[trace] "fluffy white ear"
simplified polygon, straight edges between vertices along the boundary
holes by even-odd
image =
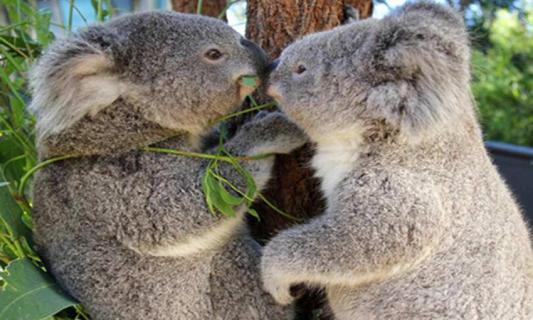
[[[56,41],[39,60],[32,70],[30,76],[30,86],[33,93],[33,98],[30,108],[37,115],[37,130],[39,137],[57,133],[69,127],[86,115],[93,115],[112,103],[123,93],[124,87],[115,71],[115,65],[110,51],[98,44],[92,43],[78,36],[63,40]]]

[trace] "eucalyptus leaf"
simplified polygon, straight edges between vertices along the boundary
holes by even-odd
[[[4,287],[0,292],[0,319],[11,320],[38,320],[47,318],[66,308],[78,304],[75,300],[65,294],[51,278],[46,273],[35,266],[27,259],[18,259],[9,263],[5,270],[1,275],[5,283]]]
[[[240,81],[241,85],[249,87],[255,88],[258,86],[259,78],[260,77],[254,76],[243,76]]]
[[[212,191],[210,195],[211,195],[212,202],[215,209],[222,213],[224,215],[230,217],[235,217],[236,213],[232,206],[227,203],[222,199],[221,195],[220,186],[212,175],[209,175],[207,182],[208,188]]]
[[[206,203],[210,212],[214,215],[216,214],[216,211],[213,204],[212,197],[212,191],[209,187],[207,180],[209,179],[209,174],[207,169],[202,178],[202,188]]]
[[[237,197],[231,194],[226,190],[221,181],[218,181],[219,187],[220,195],[223,201],[230,205],[235,206],[239,205],[243,203],[244,199],[243,197]]]
[[[7,185],[3,185],[5,186],[0,186],[0,218],[5,221],[5,222],[10,229],[14,238],[17,239],[24,236],[27,240],[31,238],[31,234],[30,229],[28,229],[21,219],[22,215],[22,211],[21,209],[12,196],[9,190]]]
[[[254,217],[258,220],[260,220],[260,217],[256,210],[252,208],[248,208],[247,211],[250,215]]]

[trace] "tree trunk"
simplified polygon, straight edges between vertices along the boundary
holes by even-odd
[[[227,0],[206,0],[202,1],[192,0],[172,0],[172,9],[175,11],[187,13],[198,13],[198,5],[201,1],[202,4],[200,14],[213,17],[220,17],[225,20],[225,9],[227,4]]]
[[[373,8],[372,0],[282,0],[278,1],[248,0],[247,5],[247,17],[246,36],[261,46],[273,59],[278,57],[282,50],[293,41],[307,34],[329,29],[339,25],[345,20],[345,5],[350,5],[357,10],[361,19],[371,16]],[[278,232],[296,223],[304,222],[322,213],[325,207],[325,202],[319,188],[319,180],[313,177],[314,173],[309,162],[313,154],[312,146],[309,144],[289,155],[277,156],[269,186],[262,194],[284,212],[299,218],[299,221],[288,219],[275,212],[264,203],[259,202],[254,205],[261,217],[261,221],[249,219],[255,239],[266,242]],[[325,300],[321,291],[309,291],[296,303],[297,311],[297,319],[320,319],[324,320],[332,318],[323,302]]]
[[[368,18],[372,13],[373,5],[371,0],[349,0],[345,1],[331,0],[284,0],[278,1],[248,0],[247,5],[247,16],[246,37],[258,43],[273,58],[278,57],[282,50],[289,44],[303,35],[320,31],[330,29],[340,24],[345,20],[344,11],[344,6],[349,5],[358,10],[360,18]]]

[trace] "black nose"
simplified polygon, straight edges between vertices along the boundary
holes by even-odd
[[[279,59],[274,59],[270,64],[268,68],[268,71],[271,72],[275,70],[279,64],[280,63],[280,59],[278,58]]]
[[[240,41],[241,45],[243,45],[243,46],[248,48],[252,48],[256,45],[254,43],[244,38],[241,38]]]
[[[255,44],[255,43],[244,38],[240,38],[240,44],[250,52],[254,58],[254,60],[257,64],[258,68],[259,68],[261,73],[265,72],[265,67],[266,69],[268,61],[268,57],[267,55],[263,50],[262,48]]]

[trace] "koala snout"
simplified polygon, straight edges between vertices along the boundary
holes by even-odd
[[[267,89],[266,94],[274,98],[276,101],[281,102],[282,98],[280,91],[279,93],[279,89],[276,85],[270,84]]]

